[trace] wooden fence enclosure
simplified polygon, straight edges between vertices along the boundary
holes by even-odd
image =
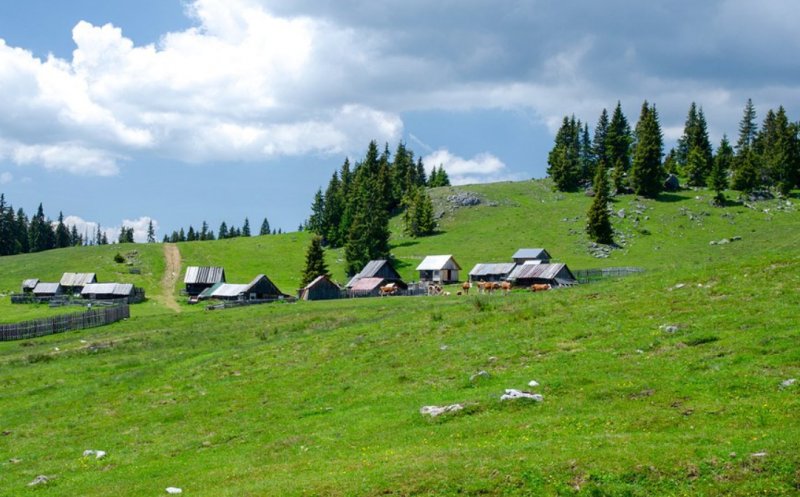
[[[635,267],[612,267],[608,268],[594,269],[577,270],[574,274],[578,282],[582,284],[590,283],[602,280],[608,278],[627,276],[633,274],[645,272],[643,268]]]
[[[93,309],[80,313],[67,314],[12,324],[0,324],[0,341],[6,341],[35,338],[64,332],[90,328],[107,325],[130,317],[130,308],[126,303],[117,305]]]

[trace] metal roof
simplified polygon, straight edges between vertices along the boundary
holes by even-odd
[[[214,292],[221,286],[226,284],[222,282],[218,282],[202,291],[198,296],[198,299],[203,299],[212,298]]]
[[[60,281],[60,284],[65,287],[82,287],[88,284],[96,282],[96,273],[74,273],[68,272],[64,273]]]
[[[435,256],[427,256],[416,269],[418,271],[431,271],[447,269],[453,269],[460,270],[461,268],[455,260],[452,255],[437,255]]]
[[[470,272],[469,276],[476,277],[492,275],[506,275],[514,269],[516,265],[515,263],[491,263],[487,264],[476,264]]]
[[[382,285],[385,280],[384,278],[360,278],[350,289],[354,291],[372,291]]]
[[[237,284],[221,283],[211,294],[211,298],[228,297],[236,297],[247,292],[251,285],[247,284]]]
[[[185,284],[213,284],[225,281],[224,268],[220,267],[209,267],[189,266],[186,270],[184,281]]]
[[[130,296],[133,292],[133,284],[127,283],[119,284],[121,283],[94,283],[85,285],[80,295],[105,295],[126,296]]]
[[[550,257],[546,250],[542,248],[524,248],[519,250],[511,257],[514,259],[549,259]]]
[[[384,267],[388,267],[388,272],[391,273],[391,279],[401,280],[400,276],[387,260],[372,260],[365,265],[363,269],[348,282],[347,287],[350,288],[357,283],[360,279],[376,277]]]
[[[519,265],[511,273],[508,278],[509,280],[526,279],[538,279],[551,280],[555,279],[566,266],[566,265],[562,263],[556,264],[537,264]]]
[[[61,283],[47,283],[39,282],[33,290],[33,294],[54,294],[58,293],[61,289]]]
[[[40,280],[35,278],[33,279],[27,279],[23,281],[22,286],[23,289],[32,289],[36,287]]]
[[[320,284],[322,281],[327,280],[331,285],[335,285],[339,289],[339,285],[330,279],[328,276],[324,275],[320,275],[303,288],[303,290],[309,289],[314,287],[316,285]]]

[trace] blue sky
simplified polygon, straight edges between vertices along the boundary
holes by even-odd
[[[746,98],[753,98],[761,118],[768,109],[783,103],[792,119],[800,118],[800,67],[795,61],[800,42],[795,25],[800,7],[792,0],[653,1],[561,2],[538,0],[441,0],[328,1],[318,0],[70,0],[30,0],[0,3],[0,190],[16,206],[31,212],[41,200],[50,217],[61,211],[82,229],[98,223],[112,233],[124,222],[135,227],[139,238],[151,217],[162,234],[206,220],[214,230],[224,220],[239,226],[246,216],[256,226],[266,215],[273,226],[292,231],[307,215],[312,194],[348,156],[358,160],[371,138],[394,146],[401,139],[431,167],[442,163],[457,183],[544,177],[551,139],[563,115],[573,113],[593,125],[601,110],[619,101],[633,124],[643,99],[657,103],[668,146],[680,133],[690,101],[704,107],[714,143],[725,133],[733,136]]]

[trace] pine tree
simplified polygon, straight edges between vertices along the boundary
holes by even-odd
[[[14,234],[13,208],[6,204],[4,194],[0,194],[0,256],[9,255],[14,254],[15,239]]]
[[[322,235],[324,244],[328,244],[335,247],[341,246],[340,229],[344,206],[344,201],[341,183],[339,179],[338,172],[334,172],[328,185],[324,195],[325,202],[322,216],[323,220],[323,231]]]
[[[756,112],[751,99],[747,100],[742,119],[739,125],[739,135],[735,149],[735,156],[732,169],[732,188],[741,191],[752,191],[756,189],[758,185],[758,171],[755,157],[752,152],[755,139],[757,135]]]
[[[107,235],[104,231],[101,236],[100,245],[108,245],[109,243]]]
[[[245,218],[244,223],[242,227],[241,234],[241,236],[245,237],[249,237],[251,236],[251,232],[248,218]]]
[[[417,186],[425,186],[427,183],[426,171],[421,157],[417,159],[416,170],[416,176]]]
[[[48,250],[55,247],[55,234],[51,224],[45,217],[42,204],[40,203],[36,214],[32,219],[29,228],[29,232],[30,248],[31,252],[38,252]]]
[[[696,104],[692,101],[687,117],[682,137],[678,141],[678,149],[676,155],[677,160],[680,166],[685,172],[689,186],[704,186],[712,166],[713,152],[708,135],[706,120],[702,108],[698,109]],[[690,157],[695,150],[694,158]]]
[[[699,149],[701,148],[694,146],[689,152],[685,168],[688,184],[692,186],[699,186],[707,184],[707,179],[709,167],[704,153]]]
[[[664,168],[666,173],[678,176],[679,172],[676,149],[672,148],[667,154],[664,160]]]
[[[323,231],[324,201],[324,197],[320,187],[316,193],[311,208],[311,214],[308,220],[307,225],[310,231],[319,235],[324,235]]]
[[[182,227],[179,229],[178,236],[178,240],[179,242],[183,242],[187,241],[186,239],[186,235],[184,230]]]
[[[608,160],[607,164],[612,164],[615,168],[621,168],[618,174],[615,171],[615,177],[623,178],[630,170],[631,166],[631,145],[633,141],[629,124],[621,108],[621,103],[618,101],[609,124],[606,140],[606,146],[608,153]],[[622,185],[616,185],[618,190]]]
[[[259,235],[269,235],[270,233],[270,226],[267,218],[265,217],[262,223],[260,228]]]
[[[663,153],[663,137],[655,105],[649,107],[646,100],[643,104],[639,121],[636,127],[636,143],[631,174],[631,180],[632,186],[638,195],[654,198],[663,190],[663,180],[665,175],[661,161]]]
[[[227,238],[229,236],[227,224],[223,221],[220,226],[219,229],[219,234],[218,236],[220,240]]]
[[[156,242],[156,238],[155,231],[152,220],[151,218],[148,223],[147,232],[147,243],[154,243]]]
[[[58,223],[55,232],[55,248],[65,248],[71,246],[69,230],[64,223],[63,218],[63,212],[59,212]]]
[[[580,180],[581,183],[587,183],[592,180],[594,174],[594,170],[596,166],[596,159],[589,133],[588,124],[585,123],[581,132],[580,147],[580,163],[581,167]]]
[[[328,269],[324,257],[324,253],[322,245],[322,238],[319,236],[314,236],[311,241],[306,254],[305,268],[302,274],[301,283],[301,287],[304,287],[319,276],[328,275]]]
[[[21,207],[17,212],[16,219],[16,226],[15,233],[17,241],[14,253],[26,253],[30,252],[30,246],[28,232],[29,234],[29,219]]]
[[[186,234],[186,238],[188,242],[196,241],[197,239],[197,235],[192,225],[190,225]]]
[[[203,241],[211,239],[208,236],[209,233],[207,221],[206,223],[205,219],[202,223],[201,228],[199,235],[199,240]]]
[[[587,214],[587,223],[586,230],[590,238],[597,243],[609,244],[613,243],[613,230],[608,212],[609,192],[609,187],[605,165],[602,161],[598,163],[593,184],[593,189],[595,193],[591,206]]]
[[[724,205],[725,201],[724,190],[728,189],[728,171],[730,170],[734,156],[733,150],[730,145],[726,136],[724,134],[716,155],[714,159],[712,168],[708,180],[708,186],[716,192],[715,201],[719,206]]]
[[[605,107],[602,111],[595,128],[593,140],[593,155],[596,163],[602,162],[605,164],[613,164],[609,155],[607,140],[608,142],[609,122],[608,113]]]
[[[582,170],[580,155],[580,125],[573,115],[570,119],[564,116],[560,130],[556,134],[554,146],[548,156],[548,166],[547,173],[553,180],[557,189],[561,191],[574,191],[578,186],[581,178]]]
[[[779,192],[785,195],[793,188],[796,183],[800,159],[798,151],[798,138],[795,125],[789,122],[785,109],[781,105],[777,112],[769,111],[763,125],[754,142],[753,147],[760,165],[760,180],[762,184],[775,186]]]
[[[81,236],[78,232],[75,224],[72,224],[70,231],[70,246],[82,246],[82,240]]]

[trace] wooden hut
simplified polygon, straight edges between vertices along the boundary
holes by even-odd
[[[427,256],[416,269],[419,273],[419,280],[422,282],[429,282],[443,284],[455,283],[459,281],[459,272],[461,269],[460,265],[456,262],[452,255],[438,255],[436,256]]]
[[[512,258],[516,264],[525,264],[526,262],[547,263],[552,259],[550,255],[544,248],[524,248],[518,250],[512,257]]]
[[[518,266],[508,275],[508,280],[516,285],[525,286],[529,286],[533,284],[549,284],[554,287],[559,286],[569,286],[577,284],[576,278],[566,265],[562,263],[551,264],[541,263],[527,263]]]
[[[337,299],[341,297],[342,288],[326,275],[321,275],[300,290],[299,295],[300,299],[309,301],[320,300]]]
[[[347,288],[352,288],[360,279],[369,278],[381,278],[389,282],[403,283],[399,274],[387,260],[373,260],[368,263],[358,274],[353,277],[347,285]]]
[[[61,279],[60,284],[65,294],[80,295],[85,286],[93,283],[97,283],[97,278],[95,273],[76,273],[68,272],[63,274]]]
[[[197,296],[205,290],[210,288],[218,283],[225,283],[225,275],[224,268],[220,267],[208,267],[190,266],[187,267],[184,280],[186,293],[190,296]]]
[[[387,286],[391,284],[395,285],[399,290],[405,290],[409,287],[404,282],[397,280],[393,280],[391,281],[385,278],[377,277],[368,277],[366,278],[361,278],[350,287],[348,289],[348,295],[351,297],[375,297],[380,296],[381,292],[380,291],[381,287]]]
[[[39,299],[48,299],[65,293],[63,288],[60,283],[51,283],[39,282],[36,286],[32,291],[33,296]]]
[[[119,300],[123,299],[130,303],[134,300],[136,292],[133,284],[127,283],[92,283],[86,285],[81,292],[81,297],[86,299],[95,300]]]
[[[240,300],[259,301],[277,299],[285,296],[266,276],[262,274],[253,279],[249,284],[233,284],[220,282],[208,288],[199,294],[198,298],[201,300],[207,299],[230,300]]]
[[[23,294],[32,294],[33,291],[38,284],[40,280],[35,278],[33,279],[27,279],[23,281],[21,286],[21,290]]]
[[[469,273],[469,277],[471,282],[486,281],[502,281],[507,279],[509,275],[517,265],[514,263],[490,263],[486,264],[480,263],[475,265]]]

